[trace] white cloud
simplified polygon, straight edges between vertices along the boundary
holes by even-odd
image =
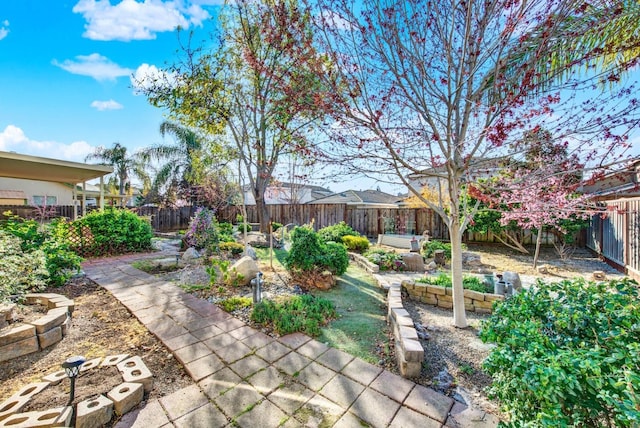
[[[63,143],[52,141],[39,141],[28,138],[21,128],[9,124],[0,134],[0,151],[13,151],[18,153],[79,162],[84,162],[84,158],[89,154],[94,152],[96,147],[91,145],[85,141],[79,141],[68,143]]]
[[[123,0],[113,6],[109,0],[81,0],[73,7],[73,12],[81,14],[87,22],[85,28],[84,37],[95,40],[118,40],[123,41],[155,39],[158,32],[172,31],[177,27],[187,28],[191,25],[200,26],[210,15],[201,5],[219,4],[221,2],[208,0],[194,2],[181,0],[170,1],[156,0],[145,0],[141,2],[134,0]]]
[[[99,81],[108,80],[114,80],[118,77],[130,75],[133,70],[122,67],[105,57],[96,53],[86,56],[80,55],[75,57],[75,61],[67,59],[60,63],[56,60],[51,61],[53,64],[71,73],[80,75],[89,76]]]
[[[9,21],[8,20],[4,20],[1,24],[2,25],[0,28],[0,40],[4,39],[9,33],[9,28],[8,30],[9,25]]]
[[[138,67],[130,78],[134,90],[134,94],[138,95],[146,89],[154,87],[171,87],[175,86],[176,82],[175,76],[152,65],[144,63]]]
[[[107,101],[100,101],[96,100],[91,103],[91,107],[93,107],[100,111],[111,110],[115,110],[122,109],[123,105],[119,103],[112,99],[111,99]]]

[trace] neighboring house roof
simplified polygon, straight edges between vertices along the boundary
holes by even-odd
[[[617,170],[597,179],[592,183],[586,184],[581,189],[583,193],[592,195],[602,199],[614,199],[620,197],[636,197],[640,196],[640,159],[636,159],[628,163]]]
[[[5,177],[36,180],[66,183],[77,183],[101,177],[113,172],[113,168],[109,166],[88,164],[19,154],[12,152],[8,152],[0,151],[0,176]]]
[[[26,199],[26,195],[25,195],[24,191],[20,190],[0,190],[0,199]]]
[[[397,207],[397,202],[400,198],[399,197],[375,190],[366,190],[362,191],[352,190],[347,190],[347,191],[336,193],[329,196],[309,202],[307,204],[337,204],[358,205],[362,205],[382,207]]]

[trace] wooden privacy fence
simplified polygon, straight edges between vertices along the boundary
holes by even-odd
[[[587,247],[604,257],[608,262],[622,269],[628,274],[636,279],[640,280],[640,197],[620,200],[607,201],[607,216],[596,215],[592,217],[587,233]]]
[[[22,218],[31,219],[41,219],[41,207],[30,206],[26,205],[0,205],[0,220],[7,218],[3,213],[7,211],[11,211],[12,215],[16,215]],[[81,212],[79,207],[75,207],[71,205],[65,206],[52,206],[47,207],[46,214],[47,212],[47,218],[55,218],[64,217],[68,219],[73,219],[74,208],[78,209],[78,216],[80,216]]]

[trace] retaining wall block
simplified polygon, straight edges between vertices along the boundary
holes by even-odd
[[[124,382],[142,383],[146,392],[150,391],[153,386],[153,377],[150,371],[139,356],[134,356],[123,361],[117,364],[117,368],[122,374]]]
[[[24,408],[29,401],[30,397],[20,397],[15,395],[10,397],[6,400],[0,404],[0,421],[1,421],[18,412],[23,408]]]
[[[446,293],[446,291],[444,287],[440,287],[436,286],[427,285],[425,286],[427,293],[429,293],[437,295],[445,295]]]
[[[485,301],[493,302],[494,301],[503,301],[505,297],[503,296],[505,295],[493,294],[485,294]]]
[[[113,402],[108,398],[100,394],[98,397],[82,401],[77,404],[75,428],[100,428],[110,421],[113,415]]]
[[[464,289],[464,296],[471,299],[480,301],[484,301],[485,299],[485,294],[477,291]]]
[[[0,347],[13,343],[21,341],[28,338],[35,337],[36,333],[35,327],[29,324],[26,324],[14,327],[4,333],[0,334]]]
[[[87,371],[99,366],[102,360],[101,356],[87,361],[82,364],[80,368],[80,372],[82,372]]]
[[[446,309],[453,309],[453,302],[444,301],[440,301],[439,299],[437,306]]]
[[[32,336],[17,342],[11,343],[7,345],[0,347],[0,362],[8,360],[28,354],[39,351],[39,346],[37,337],[34,335]]]
[[[117,354],[119,355],[114,355],[105,357],[101,363],[101,367],[109,366],[113,366],[125,360],[129,355],[130,354]]]
[[[0,427],[23,428],[54,427],[66,427],[71,426],[72,418],[72,407],[62,407],[41,411],[35,411],[15,414],[1,421],[0,422]]]
[[[57,326],[41,334],[37,335],[40,348],[44,349],[62,340],[62,330],[60,326]]]
[[[67,378],[67,376],[65,371],[64,369],[52,373],[47,375],[42,378],[43,381],[50,382],[51,385],[56,385],[60,383],[62,381]]]
[[[438,295],[437,298],[438,302],[453,302],[453,296],[449,295]]]
[[[144,386],[140,383],[129,383],[125,382],[113,388],[107,395],[113,402],[116,414],[123,415],[142,401],[144,390]]]
[[[30,324],[34,325],[38,334],[42,334],[51,329],[62,324],[66,320],[67,316],[67,311],[61,311],[56,312],[49,311],[47,315],[29,323]],[[57,309],[52,310],[57,311]]]
[[[423,303],[434,305],[437,305],[437,298],[435,295],[428,293],[421,297],[419,300],[420,301]]]
[[[415,339],[405,339],[402,341],[402,345],[404,356],[406,361],[417,362],[421,363],[424,358],[424,350],[421,344],[417,338]]]

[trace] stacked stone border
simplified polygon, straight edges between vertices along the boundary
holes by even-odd
[[[447,309],[453,309],[452,288],[448,288],[425,284],[418,283],[406,280],[401,283],[402,290],[407,292],[408,296],[413,300]],[[466,311],[482,313],[492,313],[493,305],[495,301],[503,301],[505,296],[497,294],[483,293],[465,289],[464,292],[464,299]]]
[[[153,386],[153,376],[140,357],[126,354],[120,354],[101,358],[95,358],[85,362],[80,369],[81,373],[99,367],[116,366],[121,373],[123,382],[104,395],[100,395],[82,401],[77,404],[75,427],[82,428],[103,426],[111,420],[114,412],[120,416],[124,414],[139,404],[142,400],[145,392],[149,392]],[[70,406],[60,407],[42,411],[34,411],[19,413],[28,403],[31,398],[51,385],[56,385],[68,377],[63,369],[43,377],[41,382],[32,383],[27,385],[0,404],[0,428],[9,427],[38,427],[71,426],[73,412]]]
[[[15,358],[45,349],[60,341],[66,335],[71,324],[71,318],[74,308],[74,301],[62,295],[54,293],[31,293],[26,295],[26,304],[32,305],[39,304],[47,307],[47,314],[36,320],[23,323],[0,334],[0,362]],[[0,327],[4,326],[14,319],[14,313],[15,305],[11,305],[0,311]]]

